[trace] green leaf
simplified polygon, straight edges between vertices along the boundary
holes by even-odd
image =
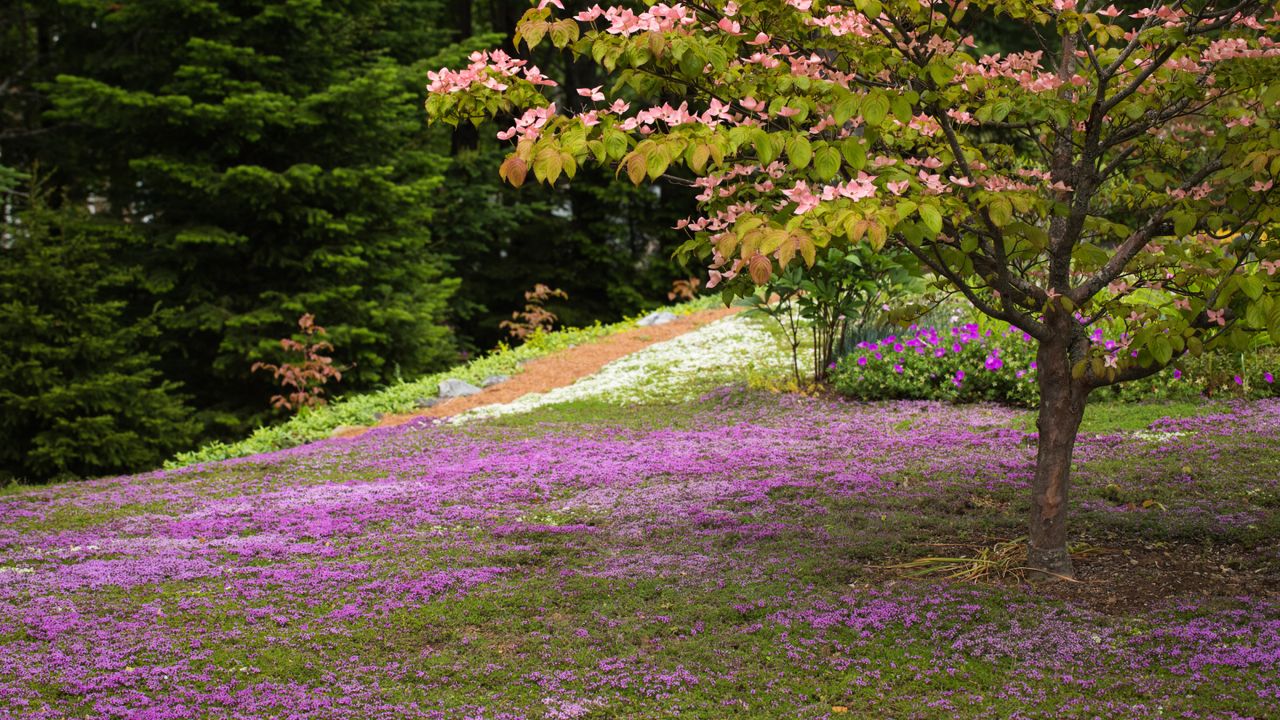
[[[930,76],[939,87],[947,86],[954,76],[955,72],[952,68],[947,65],[939,58],[928,65],[928,71]]]
[[[1262,295],[1264,291],[1264,284],[1262,278],[1256,275],[1243,276],[1240,280],[1240,289],[1252,300],[1258,300]]]
[[[988,205],[988,214],[992,221],[998,226],[1002,227],[1009,224],[1013,221],[1013,210],[1010,201],[1004,197],[995,197]]]
[[[605,133],[604,140],[604,145],[609,158],[614,159],[620,159],[626,152],[628,143],[626,134],[620,131],[611,129]]]
[[[772,139],[767,132],[760,130],[753,135],[752,143],[758,159],[763,165],[767,165],[773,161],[777,156],[777,150]]]
[[[917,212],[927,228],[928,228],[934,237],[941,233],[943,225],[943,220],[939,211],[935,206],[928,204],[924,204],[917,207]]]
[[[879,92],[873,92],[865,98],[862,104],[862,116],[865,123],[870,127],[879,127],[884,121],[890,109],[890,102],[884,94]]]
[[[544,181],[548,184],[554,184],[562,172],[562,157],[560,151],[553,147],[545,147],[535,155],[533,166],[535,177],[540,181]]]
[[[905,95],[899,94],[894,96],[891,102],[891,110],[895,118],[905,125],[909,123],[913,116],[913,108],[911,103]]]
[[[841,145],[841,152],[846,163],[856,172],[861,170],[865,167],[866,161],[866,154],[865,149],[861,142],[855,137],[851,137],[844,140]]]
[[[665,173],[670,163],[670,158],[664,147],[654,147],[648,155],[647,162],[647,174],[651,180],[655,180]]]
[[[854,115],[858,109],[858,97],[852,94],[848,94],[836,103],[832,111],[833,118],[837,127],[843,127]]]
[[[682,56],[679,62],[679,66],[682,73],[686,76],[692,78],[701,78],[702,71],[706,64],[705,60],[699,56],[691,49]]]
[[[1170,361],[1172,357],[1173,349],[1168,339],[1162,335],[1159,335],[1154,338],[1149,346],[1153,358],[1161,365],[1167,365]]]
[[[841,152],[831,145],[823,145],[816,151],[813,163],[815,172],[820,179],[827,181],[832,180],[839,172],[841,164]]]
[[[788,159],[792,168],[796,170],[803,169],[808,166],[813,156],[811,145],[808,139],[802,135],[796,135],[789,140],[786,147]]]
[[[760,244],[759,251],[765,254],[769,254],[779,249],[783,242],[789,239],[788,232],[780,228],[772,228],[765,232],[764,237]]]
[[[1195,216],[1187,212],[1180,212],[1176,213],[1171,213],[1174,221],[1174,233],[1179,237],[1185,237],[1191,233],[1194,229],[1196,224],[1196,220]]]

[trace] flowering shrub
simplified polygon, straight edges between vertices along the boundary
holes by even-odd
[[[834,385],[839,392],[861,400],[928,399],[961,402],[992,401],[1032,408],[1038,399],[1035,377],[1035,346],[1030,337],[1015,329],[985,330],[973,323],[947,329],[911,327],[905,334],[859,343],[854,352],[842,358],[833,374]]]
[[[833,385],[838,392],[860,400],[916,399],[961,402],[993,401],[1021,407],[1035,407],[1039,401],[1036,380],[1035,343],[1029,335],[1005,325],[985,330],[973,323],[943,329],[912,327],[905,333],[862,343],[833,367]],[[1280,396],[1280,356],[1268,349],[1247,355],[1219,352],[1184,358],[1173,369],[1136,382],[1103,389],[1097,396],[1130,401],[1229,395],[1256,398]],[[1097,342],[1113,354],[1124,353],[1122,341],[1105,340],[1098,332]]]

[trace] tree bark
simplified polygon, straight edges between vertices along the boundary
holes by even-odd
[[[1070,485],[1070,471],[1074,446],[1082,418],[1089,387],[1082,381],[1073,380],[1071,370],[1072,360],[1067,341],[1041,343],[1037,353],[1037,366],[1040,397],[1037,425],[1039,432],[1036,466],[1033,480],[1028,553],[1028,565],[1045,576],[1075,577],[1072,562],[1067,547],[1067,508]]]

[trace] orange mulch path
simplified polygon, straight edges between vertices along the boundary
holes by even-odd
[[[740,311],[737,307],[702,310],[663,325],[633,328],[526,362],[522,371],[505,382],[485,388],[478,394],[447,400],[417,412],[384,416],[378,423],[378,427],[399,425],[420,417],[448,417],[480,406],[511,402],[529,393],[541,393],[572,384],[580,378],[593,374],[606,364],[656,343],[668,340]],[[368,432],[369,427],[343,429],[334,437],[353,437]]]

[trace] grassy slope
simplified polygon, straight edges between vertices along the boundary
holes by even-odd
[[[1276,579],[1280,453],[1272,437],[1280,412],[1274,405],[1224,407],[1217,417],[1187,420],[1175,447],[1115,433],[1138,421],[1097,415],[1080,451],[1077,534],[1114,551],[1090,562],[1152,577],[1133,602],[1098,611],[1095,597],[1117,589],[1095,584],[1084,598],[1052,589],[974,586],[912,579],[879,566],[935,551],[934,543],[979,543],[1020,533],[1030,449],[1019,412],[910,403],[863,405],[750,391],[720,391],[700,402],[626,406],[583,401],[464,427],[423,425],[184,471],[47,488],[3,498],[0,693],[17,717],[371,717],[600,718],[731,717],[1275,717],[1280,689],[1280,604],[1257,591]],[[1171,548],[1190,561],[1203,587],[1169,587],[1174,569],[1131,568],[1121,549]],[[1228,573],[1264,579],[1249,586],[1211,576]],[[1152,497],[1165,509],[1124,509]]]
[[[528,342],[514,348],[502,348],[458,367],[411,381],[398,383],[378,391],[351,396],[341,396],[326,406],[305,409],[292,418],[279,424],[261,427],[245,440],[229,444],[216,442],[191,452],[179,454],[165,467],[174,468],[283,449],[328,437],[340,426],[372,426],[382,414],[411,412],[420,400],[436,397],[440,383],[445,379],[454,378],[477,384],[490,375],[518,375],[524,362],[635,327],[638,316],[614,324],[568,329],[533,336]],[[664,309],[679,314],[687,314],[714,305],[715,298],[709,297]]]
[[[468,425],[423,424],[176,471],[19,491],[0,498],[0,701],[0,715],[32,717],[579,718],[746,718],[1275,717],[1280,711],[1280,445],[1280,404],[1091,406],[1079,450],[1073,508],[1077,538],[1104,550],[1081,559],[1087,585],[979,586],[910,577],[885,565],[1020,535],[1032,453],[1031,414],[994,407],[906,403],[860,404],[742,389],[714,389],[726,376],[709,372],[703,397],[692,401],[583,399]]]

